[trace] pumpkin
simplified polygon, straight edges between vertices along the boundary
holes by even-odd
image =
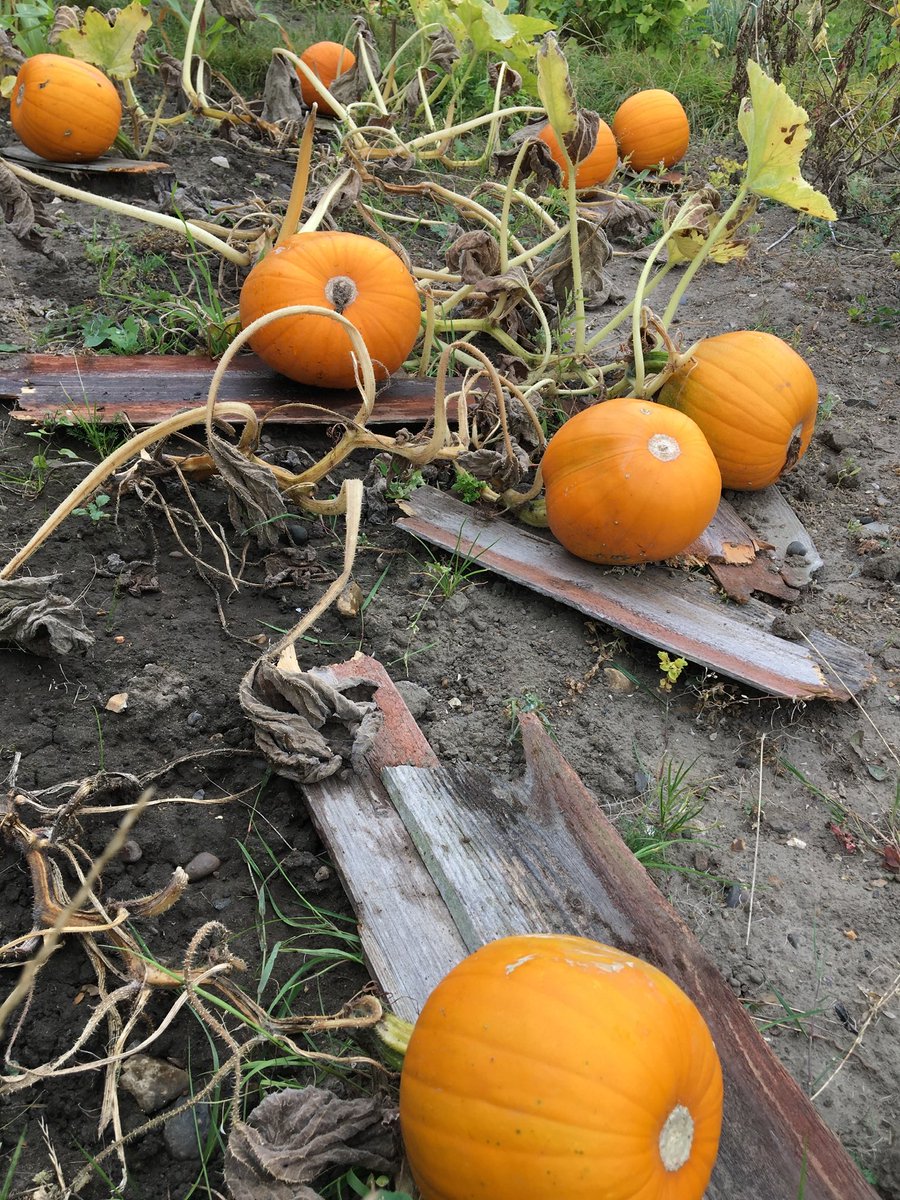
[[[683,158],[689,144],[690,130],[687,115],[677,97],[664,89],[649,89],[634,94],[625,100],[614,115],[612,126],[622,160],[627,159],[632,170],[639,171],[660,166],[671,167]]]
[[[541,461],[548,523],[553,534],[571,553],[593,562],[619,565],[638,564],[668,558],[681,553],[710,524],[721,495],[720,473],[711,450],[697,424],[675,410],[633,397],[601,402],[569,418],[551,438]]]
[[[809,446],[816,420],[818,392],[815,376],[807,363],[791,346],[773,334],[760,331],[736,331],[702,340],[657,397],[692,418],[703,431],[719,464],[724,487],[739,490],[757,490],[769,486],[798,462]]]
[[[292,305],[308,304],[328,308],[344,315],[359,331],[373,361],[377,378],[384,379],[400,367],[415,344],[420,325],[420,302],[414,279],[398,255],[382,243],[366,236],[335,231],[302,232],[289,237],[255,265],[244,282],[240,296],[240,319],[244,328],[264,314]],[[353,388],[356,382],[349,335],[339,322],[321,315],[305,314],[273,320],[250,339],[251,348],[273,369],[301,383],[328,388]]]
[[[356,55],[338,42],[322,41],[309,46],[299,57],[328,89],[338,77],[353,68],[356,62]],[[317,102],[320,112],[326,115],[333,115],[333,111],[302,73],[298,71],[300,82],[302,100],[308,107]]]
[[[606,184],[616,170],[618,155],[615,138],[609,126],[601,120],[598,127],[596,141],[589,154],[575,164],[575,184],[578,189]],[[563,186],[568,186],[568,169],[556,134],[549,122],[538,133],[537,138],[546,144],[554,160],[561,169]]]
[[[13,128],[22,143],[34,153],[49,161],[64,162],[91,161],[106,153],[118,134],[122,113],[121,101],[111,80],[91,64],[57,54],[44,53],[32,56],[20,67],[11,97],[10,117]]]
[[[450,971],[430,995],[413,1029],[402,1067],[399,1106],[401,1131],[412,1174],[424,1200],[670,1200],[701,1200],[717,1154],[722,1108],[722,1072],[709,1029],[691,999],[665,974],[639,958],[582,937],[528,934],[489,942]]]

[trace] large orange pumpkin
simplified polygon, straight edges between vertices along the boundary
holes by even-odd
[[[721,495],[721,478],[713,454],[697,424],[679,412],[642,399],[623,398],[601,402],[571,417],[551,438],[542,460],[548,522],[553,535],[574,555],[600,564],[631,565],[668,558],[681,553],[711,522]]]
[[[609,181],[617,166],[618,154],[615,138],[609,126],[601,120],[598,129],[595,143],[589,154],[575,164],[575,184],[577,189],[601,185]],[[546,144],[554,160],[562,170],[562,186],[568,185],[568,169],[556,133],[548,123],[538,133],[538,138]]]
[[[622,160],[627,159],[632,169],[638,171],[662,166],[671,167],[683,158],[689,144],[690,130],[687,115],[677,97],[664,89],[650,89],[633,94],[622,103],[613,119],[613,130]]]
[[[401,1071],[400,1125],[410,1167],[423,1200],[701,1200],[717,1154],[722,1108],[722,1071],[709,1030],[690,998],[664,973],[636,957],[585,938],[550,935],[524,935],[499,939],[479,949],[451,971],[430,995],[414,1027]]]
[[[356,55],[338,42],[322,41],[309,46],[299,57],[328,89],[339,76],[352,69],[356,62]],[[332,109],[322,98],[311,83],[299,72],[302,101],[308,106],[317,103],[321,113],[332,116]]]
[[[243,328],[266,313],[292,305],[308,304],[331,309],[344,315],[359,331],[373,361],[377,378],[384,379],[402,365],[415,343],[420,328],[420,300],[413,278],[398,254],[374,238],[334,230],[299,233],[285,240],[252,268],[240,293],[240,316]],[[312,314],[275,319],[251,338],[251,347],[270,367],[291,378],[309,385],[332,388],[352,388],[356,384],[349,336],[339,322],[324,316]]]
[[[97,67],[76,59],[50,53],[31,56],[19,69],[11,99],[10,117],[14,131],[25,146],[36,154],[50,161],[65,162],[91,161],[105,153],[115,140],[121,122],[122,106],[114,84]]]
[[[724,488],[756,491],[773,483],[802,457],[810,443],[817,413],[818,389],[812,369],[794,349],[775,335],[760,331],[737,331],[701,340],[688,360],[660,392],[658,399],[691,417],[703,431],[719,464]]]

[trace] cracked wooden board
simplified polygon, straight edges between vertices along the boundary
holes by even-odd
[[[472,763],[448,769],[438,762],[382,666],[359,654],[352,661],[321,669],[327,679],[377,681],[376,699],[384,714],[382,727],[359,769],[303,789],[330,853],[361,912],[367,960],[392,1005],[397,996],[413,1021],[434,985],[441,955],[452,965],[487,940],[516,932],[563,932],[596,938],[654,963],[688,992],[707,1020],[719,1051],[725,1082],[723,1136],[706,1200],[859,1200],[878,1200],[852,1161],[757,1030],[751,1018],[691,932],[640,865],[533,713],[520,718],[527,769],[523,780],[509,782]]]
[[[792,641],[770,632],[778,611],[755,599],[739,606],[724,604],[704,576],[655,564],[638,571],[599,567],[574,557],[547,535],[482,513],[426,486],[400,505],[407,515],[397,521],[399,527],[434,545],[478,559],[477,564],[654,645],[772,695],[798,700],[824,699],[848,700],[873,679],[873,665],[867,654],[820,631],[806,630],[804,639]]]
[[[205,404],[216,361],[196,356],[88,356],[29,354],[12,363],[0,361],[0,398],[17,402],[11,416],[20,421],[40,422],[68,409],[85,413],[92,421],[109,422],[124,414],[134,426],[148,426],[185,409]],[[238,354],[223,377],[218,399],[245,402],[269,422],[281,424],[328,424],[339,417],[354,418],[361,404],[357,392],[305,387],[273,371],[254,354]],[[369,425],[428,421],[434,412],[435,380],[393,375],[380,389]],[[459,382],[449,379],[448,392]]]

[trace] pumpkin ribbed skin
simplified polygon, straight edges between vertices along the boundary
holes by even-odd
[[[589,155],[576,164],[575,179],[576,188],[579,189],[606,184],[615,171],[618,161],[618,154],[615,137],[607,124],[601,120],[598,129],[596,142]],[[564,156],[555,133],[551,126],[547,123],[538,134],[538,138],[546,144],[554,160],[559,166],[562,172],[562,186],[568,186],[568,172]]]
[[[10,103],[10,117],[13,128],[22,143],[34,153],[50,161],[65,162],[93,161],[108,150],[118,134],[122,112],[121,100],[112,81],[91,64],[52,53],[33,55],[19,69]]]
[[[612,565],[634,565],[679,555],[709,524],[720,501],[721,480],[714,456],[698,426],[681,413],[642,399],[626,398],[601,402],[571,417],[551,438],[541,462],[550,530],[571,553],[590,561]]]
[[[310,304],[339,311],[357,327],[372,358],[377,378],[384,379],[400,367],[415,344],[420,325],[420,300],[412,277],[397,253],[373,238],[335,231],[317,231],[292,235],[254,266],[243,285],[240,297],[240,316],[243,328],[264,314],[289,305]],[[314,386],[344,389],[356,386],[349,336],[338,321],[312,314],[280,318],[269,323],[250,340],[251,347],[272,368],[297,381]],[[356,297],[345,299],[347,286]]]
[[[703,431],[719,464],[724,487],[739,490],[759,490],[772,484],[801,458],[810,444],[817,413],[818,390],[814,374],[803,358],[779,337],[762,331],[737,331],[702,340],[694,350],[691,358],[662,389],[657,399],[688,415]]]
[[[339,75],[352,69],[356,62],[356,55],[338,42],[322,41],[310,46],[299,56],[328,89]],[[334,112],[304,76],[299,72],[302,101],[308,106],[317,103],[321,113],[331,116]]]
[[[414,1027],[401,1073],[400,1123],[409,1163],[424,1200],[701,1200],[716,1156],[721,1123],[722,1079],[717,1053],[705,1022],[691,1000],[665,974],[637,958],[586,938],[527,934],[490,942],[454,968],[430,995]],[[689,1144],[673,1134],[694,1126]]]
[[[688,118],[679,100],[671,93],[662,89],[650,89],[636,93],[624,101],[615,114],[613,121],[613,130],[622,160],[628,159],[631,169],[638,171],[657,167],[660,163],[667,168],[681,161],[688,147],[690,135]]]

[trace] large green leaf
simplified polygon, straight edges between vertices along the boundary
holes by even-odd
[[[811,136],[806,111],[792,100],[783,85],[777,84],[763,72],[759,65],[751,60],[747,66],[751,97],[743,99],[738,119],[738,128],[748,149],[747,186],[758,195],[774,199],[794,209],[828,220],[835,220],[837,215],[826,196],[816,190],[802,178],[799,162]]]
[[[140,0],[133,0],[128,6],[119,11],[112,25],[105,14],[92,7],[85,11],[81,28],[67,29],[59,33],[59,41],[72,56],[97,66],[113,79],[131,78],[137,71],[136,52],[138,41],[151,25],[151,17]]]

